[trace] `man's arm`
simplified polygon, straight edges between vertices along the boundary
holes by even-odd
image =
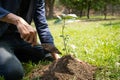
[[[50,43],[54,45],[54,41],[49,29],[48,26],[45,14],[45,5],[44,0],[36,0],[35,3],[35,9],[34,16],[34,20],[38,34],[40,39],[41,43]]]
[[[36,0],[35,5],[34,21],[36,26],[37,31],[40,39],[41,44],[51,44],[49,45],[55,46],[54,43],[54,41],[49,29],[48,26],[45,14],[45,5],[44,0]],[[51,51],[51,53],[54,58],[54,59],[58,59],[59,58],[58,54],[53,51],[52,53]],[[44,49],[44,46],[43,47]]]
[[[19,32],[21,36],[21,38],[22,38],[26,41],[32,44],[32,45],[36,45],[37,43],[36,31],[23,19],[20,17],[12,13],[11,13],[5,9],[0,6],[0,21],[13,24],[16,25]]]

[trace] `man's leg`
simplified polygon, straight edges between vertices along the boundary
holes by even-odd
[[[49,57],[48,54],[50,52],[45,51],[41,45],[33,46],[35,47],[31,46],[32,45],[26,42],[22,39],[21,38],[19,33],[15,32],[12,33],[6,33],[2,39],[10,43],[11,46],[13,46],[14,53],[19,60],[25,62],[31,61],[36,62],[41,61],[39,60],[44,60],[53,61],[53,59],[50,55]],[[47,54],[47,58],[46,56]]]
[[[34,46],[30,46],[32,45],[28,43],[22,39],[21,38],[19,33],[14,31],[14,29],[12,32],[13,27],[10,27],[10,29],[8,29],[10,31],[5,31],[7,32],[3,35],[2,39],[10,43],[11,46],[13,47],[14,53],[19,60],[22,61],[26,62],[29,61],[37,62],[41,60],[46,60],[53,61],[53,58],[51,57],[47,57],[46,59],[46,55],[48,55],[48,52],[44,50],[42,46],[38,45],[33,47]]]
[[[37,62],[46,60],[49,61],[53,61],[53,60],[52,56],[48,55],[49,53],[48,52],[43,50],[43,48],[39,45],[33,47],[29,44],[26,44],[26,46],[18,47],[14,49],[14,53],[18,58],[20,61],[25,62],[32,61],[33,62]]]
[[[4,80],[18,80],[22,79],[22,78],[24,74],[23,68],[20,62],[13,53],[12,49],[11,51],[11,46],[6,43],[7,42],[1,41],[0,42],[0,76],[2,76],[6,79]]]

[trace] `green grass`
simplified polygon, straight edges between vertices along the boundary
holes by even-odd
[[[91,64],[96,66],[100,69],[96,74],[96,80],[120,80],[120,64],[119,66],[120,60],[120,22],[119,20],[95,21],[84,21],[86,20],[82,21],[66,24],[65,31],[64,29],[65,34],[69,36],[68,43],[67,43],[68,45],[69,53],[76,54],[77,58],[78,58]],[[55,42],[56,45],[63,54],[64,55],[65,55],[65,51],[63,51],[63,49],[64,47],[62,38],[60,36],[61,34],[62,24],[53,24],[54,22],[54,20],[49,20],[51,21],[48,21],[50,28],[51,31],[53,35]],[[77,48],[73,48],[70,46],[74,45]]]
[[[65,35],[68,35],[67,49],[69,50],[67,54],[71,54],[74,55],[81,60],[82,60],[91,64],[98,67],[98,72],[97,70],[95,77],[96,75],[96,80],[120,80],[120,21],[118,20],[100,20],[102,21],[96,20],[88,20],[82,19],[84,20],[78,21],[80,22],[66,23],[65,27],[66,26],[64,31]],[[65,51],[62,49],[64,48],[63,41],[62,37],[60,37],[62,34],[62,28],[63,24],[54,24],[54,21],[56,20],[48,20],[48,25],[49,23],[50,30],[54,38],[55,45],[56,45],[59,50],[63,53],[61,56],[66,55]],[[32,69],[36,67],[37,65],[38,64],[27,63],[29,64],[24,64],[25,68],[27,65],[26,71],[26,75]],[[26,76],[25,76],[24,80],[28,80]]]

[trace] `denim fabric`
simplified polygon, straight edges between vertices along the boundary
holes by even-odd
[[[9,45],[7,44],[5,43],[7,42],[0,42],[0,76],[4,76],[5,80],[18,80],[22,79],[23,75],[24,75],[24,71],[22,66],[20,62],[16,57],[16,56],[11,53],[13,53],[12,50],[11,50]]]
[[[20,37],[19,33],[15,32],[11,32],[7,31],[9,32],[5,33],[3,37],[2,38],[1,40],[0,38],[0,76],[4,76],[6,80],[19,80],[19,78],[22,78],[24,74],[22,65],[21,65],[20,61],[28,62],[29,61],[37,62],[41,60],[44,60],[45,58],[45,54],[46,56],[47,52],[45,52],[41,46],[39,45],[32,47],[31,44],[30,44],[26,42],[22,39]]]
[[[3,35],[8,28],[8,26],[9,24],[2,22],[0,22],[0,37]]]
[[[13,49],[14,54],[19,58],[19,57],[23,59],[19,59],[24,61],[34,60],[32,61],[42,60],[45,56],[45,55],[47,52],[43,49],[41,45],[31,46],[31,44],[26,42],[21,38],[19,33],[18,32],[14,32],[8,29],[8,30],[3,36],[0,40],[0,42],[4,42],[10,45],[11,49],[12,51]],[[11,27],[13,27],[12,25]]]

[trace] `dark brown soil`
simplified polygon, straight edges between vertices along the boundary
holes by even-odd
[[[53,62],[53,63],[46,66],[45,66],[41,69],[38,68],[33,70],[30,74],[29,76],[30,80],[34,80],[32,79],[37,80],[94,80],[93,76],[95,72],[95,67],[94,67],[89,64],[85,62],[80,61],[76,59],[70,55],[66,55],[68,56],[65,56],[58,60]]]

